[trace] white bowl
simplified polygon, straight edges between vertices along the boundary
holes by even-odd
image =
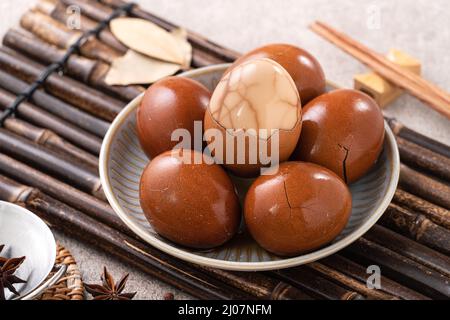
[[[41,219],[31,212],[24,208],[4,201],[0,201],[0,244],[6,245],[0,255],[8,258],[26,256],[25,260],[17,270],[15,275],[28,282],[24,284],[15,284],[14,286],[21,296],[16,298],[9,290],[5,290],[5,295],[6,299],[31,299],[35,297],[56,281],[58,276],[62,276],[62,268],[50,279],[46,281],[55,264],[56,252],[56,244],[53,235],[48,227]]]
[[[239,233],[235,238],[225,245],[215,249],[204,251],[188,249],[177,245],[158,235],[145,218],[139,203],[139,184],[140,176],[148,160],[140,146],[135,129],[135,112],[142,98],[141,94],[128,104],[112,124],[103,142],[100,157],[100,177],[108,200],[114,210],[127,226],[148,243],[171,255],[190,262],[212,267],[231,270],[250,271],[280,269],[308,263],[328,256],[347,246],[360,237],[373,226],[383,213],[391,201],[397,186],[399,175],[399,155],[394,136],[387,124],[385,124],[386,135],[383,151],[377,163],[368,174],[350,187],[353,200],[352,214],[346,227],[340,235],[331,243],[314,252],[290,258],[283,258],[270,254],[260,247],[245,233]],[[200,81],[212,91],[229,64],[222,64],[203,68],[187,72],[180,75]],[[234,178],[241,200],[252,181],[251,179],[238,179]]]

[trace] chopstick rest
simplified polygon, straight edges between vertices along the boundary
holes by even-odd
[[[354,88],[370,95],[378,104],[382,108],[384,108],[398,98],[404,91],[393,83],[386,80],[375,72],[368,72],[366,73],[354,75]],[[406,70],[408,70],[418,75],[421,75],[421,62],[415,58],[397,49],[390,49],[386,57],[389,60]]]

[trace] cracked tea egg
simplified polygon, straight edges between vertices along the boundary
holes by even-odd
[[[194,148],[195,129],[195,121],[199,121],[201,125],[211,95],[210,91],[199,82],[186,78],[173,76],[165,78],[156,82],[147,89],[137,110],[136,124],[139,140],[142,148],[149,158],[153,158],[165,151],[170,150],[176,146],[180,141],[172,141],[172,135],[176,129],[186,129],[189,134],[191,139],[190,143],[192,148]]]
[[[238,59],[228,70],[232,70],[238,65],[251,60],[263,58],[268,58],[280,64],[291,76],[299,92],[302,104],[304,105],[314,98],[325,92],[326,84],[325,76],[321,66],[317,59],[304,49],[288,44],[269,44],[255,49],[247,53]]]
[[[140,204],[147,219],[158,234],[176,243],[187,247],[203,249],[212,248],[220,245],[231,239],[237,231],[241,220],[241,209],[234,185],[222,167],[213,163],[213,159],[209,158],[198,151],[184,149],[182,150],[164,152],[152,160],[143,171],[140,183]]]
[[[211,152],[218,163],[222,164],[234,174],[243,177],[249,177],[258,175],[261,168],[287,160],[295,148],[301,131],[301,104],[298,92],[294,82],[289,74],[281,65],[269,59],[257,59],[240,64],[223,76],[213,93],[205,117],[204,125],[205,129],[205,139]]]
[[[247,228],[257,243],[269,252],[282,256],[296,256],[320,248],[335,239],[342,231],[346,225],[350,216],[352,207],[351,194],[346,184],[335,174],[331,171],[315,164],[302,162],[286,162],[281,164],[277,174],[258,177],[251,186],[245,198],[244,215]]]
[[[303,109],[303,127],[297,148],[291,159],[319,164],[333,171],[347,183],[351,183],[357,180],[367,173],[377,160],[382,150],[385,132],[383,115],[377,103],[369,96],[359,91],[348,89],[341,89],[324,94],[309,102]]]

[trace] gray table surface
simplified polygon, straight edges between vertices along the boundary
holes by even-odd
[[[312,21],[319,19],[325,21],[379,52],[386,52],[392,47],[400,49],[419,59],[423,65],[422,76],[449,92],[450,88],[450,4],[448,0],[379,0],[373,1],[327,0],[192,0],[134,0],[145,8],[180,25],[204,35],[210,39],[227,47],[243,52],[266,43],[279,42],[293,43],[305,48],[318,58],[324,68],[327,78],[347,87],[352,87],[352,75],[366,71],[365,66],[309,31],[307,27]],[[137,299],[159,299],[167,292],[173,292],[177,299],[190,298],[184,294],[104,253],[57,232],[55,237],[72,252],[79,264],[85,282],[98,282],[103,265],[108,266],[112,274],[118,278],[125,273],[131,273],[128,287],[128,291],[138,291]],[[405,95],[387,108],[385,113],[390,116],[394,116],[415,130],[450,145],[450,122],[414,98]],[[34,0],[1,0],[0,5],[0,33],[2,37],[9,27],[17,25],[21,14],[34,4]]]

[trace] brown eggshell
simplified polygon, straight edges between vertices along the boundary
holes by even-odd
[[[180,245],[195,248],[210,248],[218,246],[232,238],[238,229],[241,218],[240,204],[233,184],[223,168],[216,164],[207,164],[204,160],[208,158],[197,151],[187,150],[179,151],[182,156],[192,160],[191,164],[169,151],[163,153],[152,160],[145,169],[142,175],[140,183],[140,202],[145,215],[155,230],[162,236]],[[194,162],[194,156],[201,160],[199,164]]]
[[[231,67],[227,71],[231,70],[241,63],[255,59],[266,58],[273,60],[280,64],[290,74],[294,81],[299,92],[302,104],[304,105],[314,98],[325,92],[326,84],[325,76],[321,66],[317,60],[308,52],[298,47],[287,44],[271,44],[255,49],[249,52],[235,61]]]
[[[171,141],[171,136],[173,131],[180,128],[187,129],[191,135],[191,148],[194,148],[194,121],[203,121],[206,108],[210,100],[211,94],[208,89],[198,82],[187,78],[179,77],[169,77],[161,80],[150,86],[145,93],[140,105],[137,110],[137,130],[140,143],[147,156],[153,158],[162,152],[170,150],[177,145],[179,141]]]
[[[257,59],[240,64],[223,77],[214,91],[204,119],[205,137],[212,154],[218,163],[222,164],[237,176],[246,177],[252,177],[261,173],[260,168],[274,163],[266,164],[260,154],[266,154],[270,157],[276,155],[271,151],[278,152],[278,162],[286,161],[295,149],[301,130],[302,111],[299,96],[292,78],[278,63],[268,59]],[[214,149],[211,144],[215,139],[205,136],[211,129],[221,133],[222,144]],[[232,162],[227,161],[227,140],[231,141],[233,148]],[[252,137],[255,143],[251,144],[249,134],[252,130],[256,133]],[[239,151],[243,157],[244,161],[238,162]],[[243,147],[238,143],[242,139],[246,139]],[[257,161],[249,161],[253,155]],[[275,135],[268,134],[275,129]],[[278,138],[278,146],[273,142]],[[260,130],[266,130],[266,136]]]
[[[248,230],[261,247],[272,253],[283,256],[295,256],[319,248],[332,241],[345,227],[350,216],[352,204],[350,191],[344,182],[330,170],[311,163],[297,162],[286,162],[281,164],[278,173],[274,175],[261,176],[254,181],[247,194],[245,200],[244,216]]]
[[[333,171],[348,183],[352,183],[362,177],[371,168],[378,158],[382,150],[385,132],[383,115],[375,101],[367,95],[359,91],[347,89],[340,89],[321,95],[306,105],[303,109],[303,127],[297,148],[291,159],[316,163]]]

